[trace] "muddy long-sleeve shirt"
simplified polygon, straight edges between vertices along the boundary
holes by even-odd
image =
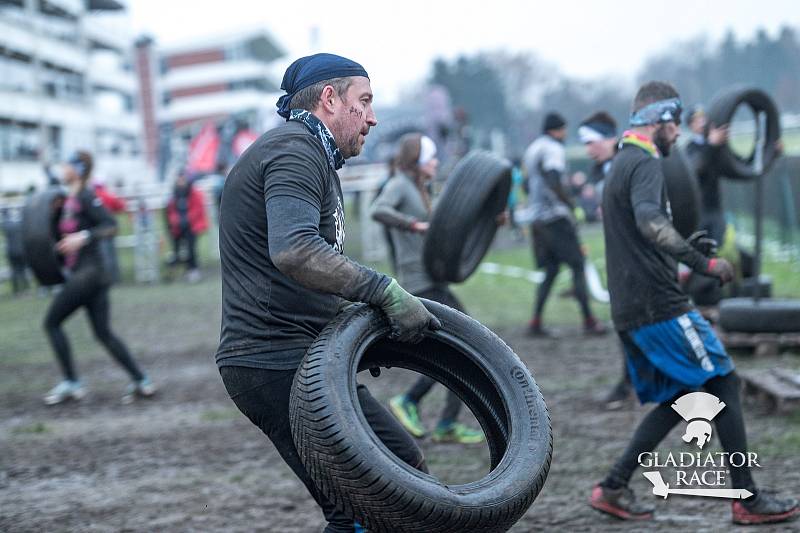
[[[615,157],[604,188],[603,201],[603,219],[606,248],[606,261],[612,316],[616,329],[623,331],[673,318],[692,309],[689,300],[678,284],[677,262],[682,262],[698,272],[707,272],[708,260],[683,239],[671,224],[671,211],[664,180],[661,161],[636,145],[624,145]]]
[[[345,231],[343,200],[338,174],[330,165],[323,144],[300,122],[288,122],[261,136],[243,155],[231,171],[224,186],[220,215],[220,248],[222,275],[222,315],[220,344],[216,355],[217,365],[275,369],[296,369],[310,345],[335,314],[342,300],[376,303],[391,279],[347,258],[343,253]]]

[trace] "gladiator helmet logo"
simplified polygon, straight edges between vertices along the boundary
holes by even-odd
[[[688,423],[686,430],[682,438],[684,442],[689,443],[696,441],[697,446],[701,449],[711,440],[712,428],[710,422],[727,405],[715,396],[704,392],[694,392],[682,396],[673,403],[671,407]]]

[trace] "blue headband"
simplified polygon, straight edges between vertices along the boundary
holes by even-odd
[[[682,104],[679,98],[670,98],[652,103],[632,113],[630,119],[630,126],[644,126],[673,121],[679,124],[682,108]]]
[[[75,153],[68,159],[67,164],[73,167],[77,174],[83,177],[85,173],[86,169],[86,165],[82,159],[80,158],[78,153]]]
[[[309,56],[303,57],[293,62],[286,70],[280,88],[287,93],[279,98],[276,104],[279,116],[289,119],[291,99],[301,90],[321,81],[344,77],[361,76],[369,78],[365,69],[359,64],[349,59],[337,55],[325,53],[320,53]]]

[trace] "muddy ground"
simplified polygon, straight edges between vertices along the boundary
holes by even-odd
[[[323,524],[321,513],[263,435],[237,412],[225,393],[213,361],[215,329],[181,343],[172,342],[141,350],[140,358],[160,387],[158,398],[123,406],[119,400],[124,383],[121,373],[106,357],[94,358],[81,364],[85,380],[91,385],[91,395],[82,403],[48,408],[40,402],[42,375],[54,376],[53,363],[47,359],[35,364],[3,365],[0,382],[0,484],[0,531],[254,531],[299,532],[320,531]],[[560,340],[531,340],[518,328],[497,331],[533,370],[551,411],[555,442],[552,469],[541,495],[512,531],[721,531],[730,529],[730,506],[726,501],[672,496],[664,501],[649,494],[647,481],[638,473],[633,485],[643,497],[652,499],[658,507],[656,522],[630,525],[596,513],[586,505],[590,489],[621,450],[645,410],[632,402],[620,411],[606,411],[600,400],[620,372],[618,345],[612,336],[588,340],[563,326]],[[766,416],[764,404],[748,404],[746,413],[752,449],[763,458],[757,481],[800,496],[800,418],[796,415]],[[487,450],[483,445],[459,449],[422,440],[432,471],[450,482],[477,479],[486,470]],[[414,375],[393,369],[377,379],[364,377],[377,397],[384,399],[408,386]],[[791,354],[772,358],[739,358],[741,369],[779,365],[797,367],[800,357]],[[424,405],[423,417],[431,427],[444,397],[439,386]],[[686,451],[676,430],[666,439],[663,450]],[[800,531],[800,522],[788,526]]]

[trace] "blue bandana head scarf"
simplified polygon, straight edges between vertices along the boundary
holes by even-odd
[[[278,114],[288,120],[291,112],[290,104],[293,97],[301,90],[321,81],[345,77],[361,76],[369,78],[368,73],[361,65],[349,59],[333,54],[320,53],[300,58],[293,62],[286,70],[280,88],[286,92],[277,102]]]
[[[677,124],[680,124],[680,118],[682,110],[682,104],[680,98],[670,98],[651,103],[632,113],[630,119],[630,126],[634,127],[651,125],[673,121]]]

